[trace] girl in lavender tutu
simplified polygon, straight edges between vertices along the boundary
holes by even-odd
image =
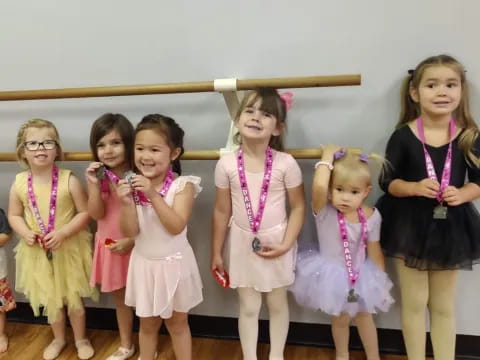
[[[371,176],[370,165],[372,161],[381,163],[380,157],[373,155],[366,155],[351,149],[346,150],[336,146],[329,145],[324,148],[321,159],[315,166],[315,173],[312,188],[312,204],[317,228],[320,252],[310,250],[300,255],[297,263],[296,280],[291,289],[298,303],[311,309],[323,311],[332,316],[332,333],[336,349],[336,360],[348,360],[349,326],[352,318],[357,326],[368,360],[379,360],[377,335],[372,313],[379,311],[387,311],[393,302],[389,292],[392,287],[392,283],[384,270],[384,260],[379,242],[381,219],[379,212],[363,203],[371,189]]]

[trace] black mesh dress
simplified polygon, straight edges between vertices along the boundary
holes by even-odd
[[[406,266],[423,270],[471,269],[473,264],[480,262],[480,215],[472,203],[466,203],[452,207],[448,206],[447,219],[433,219],[433,209],[438,204],[438,200],[421,197],[408,197],[400,198],[391,196],[386,189],[394,179],[417,182],[428,177],[426,169],[422,143],[408,126],[403,126],[392,134],[387,146],[386,157],[391,167],[380,181],[380,185],[385,192],[376,205],[382,215],[381,244],[386,256],[404,258]],[[452,144],[452,165],[450,185],[459,188],[463,186],[467,175],[469,181],[480,185],[480,169],[467,164],[463,152],[458,148],[458,135]],[[448,144],[438,147],[425,145],[432,159],[437,177],[441,177],[448,148]],[[474,153],[480,154],[480,141],[478,138],[474,145]]]

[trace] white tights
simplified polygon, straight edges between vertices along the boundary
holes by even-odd
[[[239,314],[238,327],[244,360],[257,360],[258,321],[262,300],[262,293],[257,291],[252,288],[238,288],[240,308]],[[271,292],[265,293],[269,315],[270,353],[269,360],[284,360],[283,354],[289,326],[289,310],[287,296],[287,289],[285,287],[272,290]]]

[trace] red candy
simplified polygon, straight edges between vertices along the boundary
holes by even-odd
[[[223,274],[217,269],[213,269],[212,272],[218,284],[224,288],[228,288],[230,284],[228,272],[224,271]]]
[[[115,244],[117,242],[115,241],[114,240],[110,238],[106,238],[105,241],[105,246],[108,247],[109,247]]]

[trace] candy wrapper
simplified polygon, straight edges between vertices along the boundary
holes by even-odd
[[[1,280],[0,278],[0,311],[3,311],[7,312],[15,308],[16,306],[15,300],[14,300],[12,291],[10,287],[6,278],[2,278]]]
[[[225,270],[222,274],[218,269],[213,269],[215,270],[212,270],[213,275],[218,284],[224,288],[228,288],[230,284],[229,277],[228,273]]]

